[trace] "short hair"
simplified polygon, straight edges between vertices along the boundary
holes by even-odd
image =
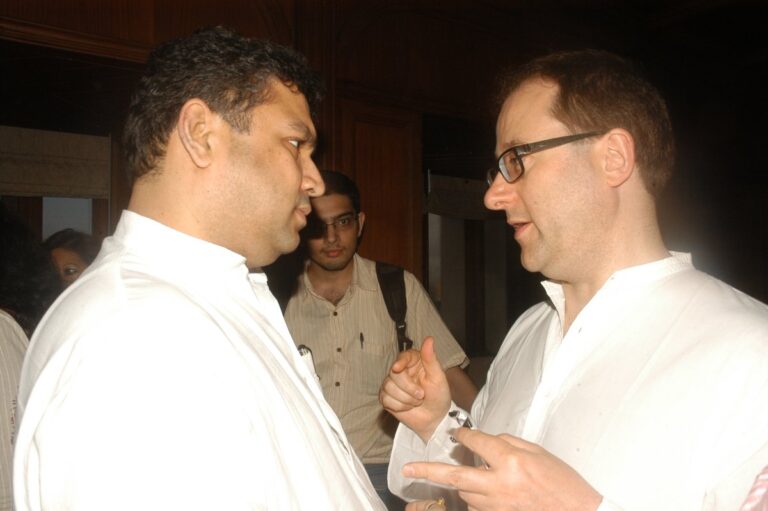
[[[66,228],[50,235],[43,243],[43,247],[50,253],[57,248],[67,249],[76,253],[85,263],[89,265],[95,260],[100,248],[99,244],[95,238],[90,235],[71,228]]]
[[[355,213],[360,213],[360,193],[354,181],[346,175],[340,172],[332,170],[321,170],[320,174],[325,184],[325,189],[324,196],[335,194],[343,195],[349,198],[352,204]]]
[[[551,113],[572,132],[591,131],[605,132],[614,128],[623,128],[631,134],[635,142],[636,157],[645,188],[656,198],[660,195],[671,176],[674,165],[674,137],[667,107],[660,93],[644,76],[636,64],[609,52],[596,50],[582,50],[553,53],[536,59],[512,71],[502,78],[499,101],[502,102],[526,81],[537,77],[558,84],[558,91]]]
[[[164,158],[168,139],[177,122],[181,108],[190,99],[199,98],[237,130],[243,133],[250,132],[250,109],[269,100],[270,90],[268,80],[274,77],[291,87],[295,87],[306,97],[312,113],[323,95],[319,78],[311,69],[302,55],[291,49],[268,41],[245,37],[223,27],[201,29],[190,36],[172,40],[156,48],[150,55],[145,71],[131,100],[123,135],[123,144],[129,181],[132,185],[138,178],[157,168],[158,162]]]

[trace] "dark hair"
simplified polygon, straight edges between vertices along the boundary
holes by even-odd
[[[164,157],[169,136],[177,121],[182,106],[191,99],[199,98],[220,115],[236,130],[247,133],[250,127],[250,109],[269,100],[270,89],[267,81],[274,76],[290,87],[296,87],[306,98],[312,112],[323,94],[319,80],[302,55],[289,48],[267,41],[244,37],[224,27],[201,29],[190,36],[173,40],[160,46],[152,52],[138,87],[132,97],[123,137],[128,177],[131,183],[156,168],[158,161]]]
[[[87,264],[91,264],[98,254],[100,247],[96,239],[90,235],[70,228],[66,228],[50,235],[43,243],[43,247],[50,253],[57,248],[61,248],[70,250],[78,254],[81,259]]]
[[[332,170],[321,170],[320,174],[325,184],[325,189],[324,196],[335,194],[346,196],[350,199],[355,213],[360,213],[360,193],[354,181],[346,175],[340,172]]]
[[[48,255],[26,226],[20,220],[5,209],[4,205],[0,202],[0,308],[9,313],[29,336],[49,306],[61,290],[59,277]]]
[[[658,197],[671,176],[674,163],[674,144],[672,128],[666,104],[657,89],[650,84],[635,64],[612,53],[595,50],[582,50],[555,53],[541,57],[513,70],[502,78],[499,99],[501,103],[525,81],[537,77],[550,81],[558,85],[559,90],[553,106],[552,115],[573,132],[590,131],[605,132],[614,128],[624,128],[634,137],[636,156],[643,182],[650,193]]]

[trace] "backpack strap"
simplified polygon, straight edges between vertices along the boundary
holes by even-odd
[[[404,278],[404,270],[399,267],[385,263],[380,262],[376,262],[376,271],[379,284],[388,312],[395,324],[397,335],[399,351],[404,351],[412,348],[413,342],[406,336],[406,316],[407,308]]]

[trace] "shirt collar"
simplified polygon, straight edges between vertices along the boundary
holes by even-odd
[[[235,271],[244,275],[248,273],[245,262],[245,257],[219,245],[185,234],[159,222],[131,211],[124,210],[113,237],[124,245],[129,252],[137,253],[174,274],[193,274],[201,277]]]
[[[693,269],[692,260],[690,253],[676,252],[671,252],[671,256],[647,263],[618,270],[612,274],[598,292],[599,293],[611,285],[633,286],[646,285],[686,269]],[[561,318],[563,317],[565,305],[565,299],[562,285],[546,279],[541,283]]]
[[[355,253],[352,260],[353,268],[352,278],[350,284],[350,289],[357,288],[368,291],[376,292],[378,289],[378,280],[375,271],[375,266],[366,265],[362,257]],[[306,293],[316,294],[309,279],[306,269],[309,264],[308,260],[300,279],[300,288]],[[350,295],[349,290],[344,295]]]
[[[366,261],[356,253],[353,258],[354,262],[354,268],[352,281],[352,285],[356,286],[363,290],[374,292],[379,290],[378,279],[375,269],[375,263],[371,264],[366,264]]]

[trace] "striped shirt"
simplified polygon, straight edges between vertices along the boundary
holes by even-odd
[[[16,399],[21,367],[24,355],[28,345],[27,337],[21,328],[9,314],[0,309],[0,511],[10,511],[12,507],[12,483],[11,474],[13,445],[13,437],[15,429],[15,417]]]
[[[325,397],[339,417],[349,440],[364,463],[388,463],[396,422],[382,407],[378,400],[379,388],[398,352],[395,326],[387,311],[376,274],[375,262],[355,255],[352,283],[336,306],[315,293],[305,272],[301,277],[298,290],[288,303],[285,318],[296,345],[304,344],[311,349],[315,366]],[[404,272],[407,309],[406,321],[408,337],[414,341],[414,347],[419,348],[424,336],[434,336],[437,355],[444,368],[468,365],[468,359],[440,317],[425,290],[412,274]]]

